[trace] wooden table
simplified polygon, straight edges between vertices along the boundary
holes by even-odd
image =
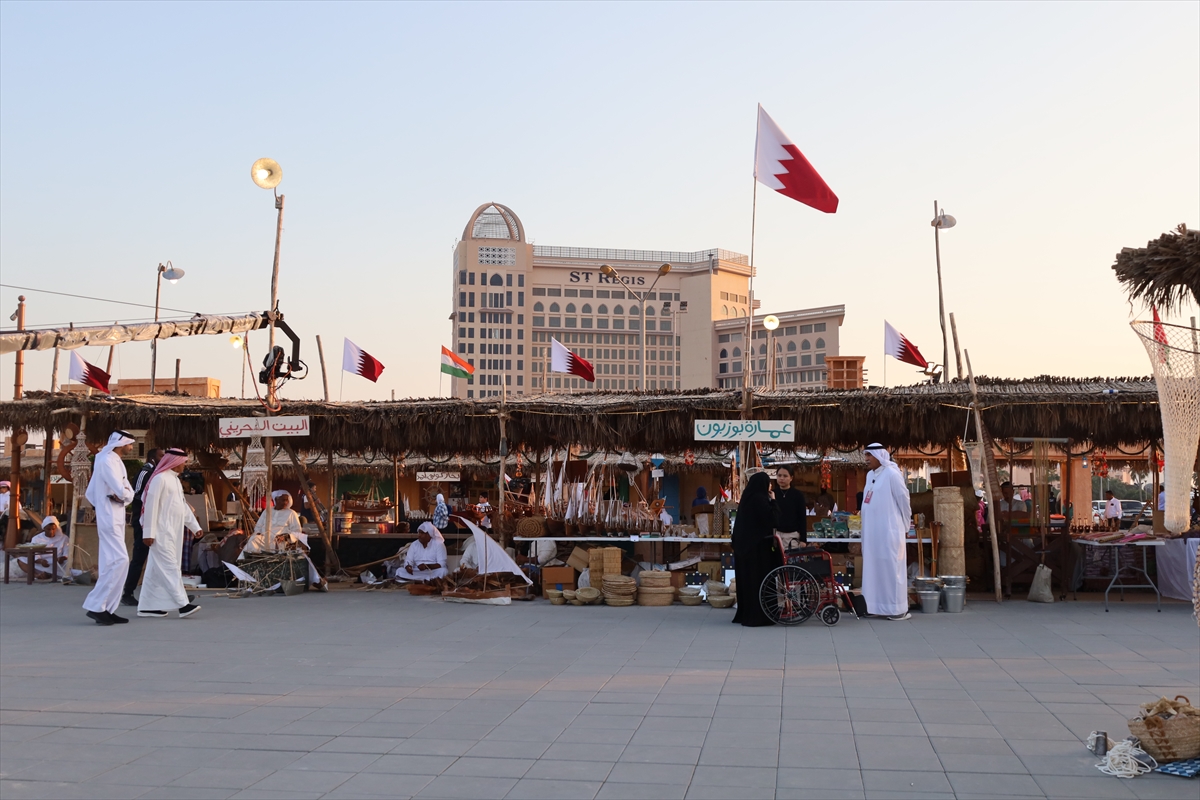
[[[54,546],[42,545],[20,545],[14,548],[5,550],[5,570],[4,583],[8,585],[11,573],[10,561],[14,558],[28,557],[28,563],[29,571],[26,577],[26,584],[33,585],[36,571],[34,561],[37,556],[44,555],[50,555],[52,578],[55,583],[58,579],[57,566],[57,550]]]

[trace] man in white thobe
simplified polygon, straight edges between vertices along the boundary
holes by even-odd
[[[409,545],[403,566],[395,572],[395,580],[424,582],[446,576],[447,552],[442,533],[430,522],[425,522],[418,528],[418,539]]]
[[[906,536],[910,526],[911,514],[910,496],[904,478],[884,447],[876,442],[865,449],[865,460],[870,469],[864,490],[861,514],[863,563],[862,592],[869,614],[896,620],[910,619],[907,582]]]
[[[178,609],[180,618],[189,616],[199,610],[200,606],[190,603],[182,578],[182,549],[191,544],[191,539],[204,533],[184,495],[179,475],[186,467],[187,455],[183,451],[172,449],[163,453],[148,482],[143,499],[141,525],[145,544],[149,548],[138,604],[138,617],[167,617],[169,609]]]
[[[126,618],[116,615],[130,560],[125,541],[125,507],[132,502],[134,495],[127,473],[123,458],[131,453],[136,439],[126,432],[118,430],[112,433],[105,447],[98,452],[94,460],[92,475],[85,496],[95,509],[98,541],[98,576],[96,584],[87,597],[83,605],[89,618],[104,626],[129,622]]]
[[[328,585],[308,556],[308,536],[303,530],[299,515],[292,507],[292,496],[287,490],[277,490],[272,493],[272,504],[270,526],[270,532],[267,531],[267,515],[265,510],[259,517],[252,536],[248,539],[239,556],[239,561],[244,560],[245,556],[277,552],[298,547],[304,552],[308,568],[309,585],[321,591],[328,591]]]
[[[57,561],[60,569],[64,569],[69,545],[69,540],[62,532],[55,516],[50,515],[43,519],[41,532],[32,538],[30,544],[54,548],[54,554],[49,556],[43,555],[33,559],[33,564],[29,565],[30,557],[21,557],[17,559],[18,566],[26,575],[32,570],[36,570],[36,577],[50,579],[53,573],[51,560]]]

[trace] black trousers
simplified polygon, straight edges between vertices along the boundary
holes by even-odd
[[[143,529],[140,521],[134,521],[132,526],[134,531],[134,538],[133,551],[127,577],[123,591],[123,596],[131,596],[139,583],[150,549],[143,541]]]

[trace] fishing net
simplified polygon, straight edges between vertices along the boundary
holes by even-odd
[[[1193,327],[1143,320],[1130,323],[1146,348],[1150,358],[1158,392],[1163,425],[1164,449],[1165,527],[1176,534],[1186,531],[1190,524],[1189,500],[1200,435],[1200,331]]]

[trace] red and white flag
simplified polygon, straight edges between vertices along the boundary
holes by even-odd
[[[590,363],[567,348],[556,339],[552,339],[551,364],[551,371],[574,374],[590,382],[595,382],[594,368]]]
[[[757,181],[779,193],[826,213],[836,213],[839,201],[837,197],[805,157],[759,104],[754,177]]]
[[[916,346],[912,343],[885,320],[885,353],[901,361],[924,369],[928,367],[928,363]]]
[[[1153,335],[1154,341],[1158,344],[1159,358],[1160,362],[1165,362],[1167,359],[1166,347],[1168,344],[1167,336],[1156,306],[1152,306],[1153,320]]]
[[[110,375],[100,368],[85,361],[78,352],[72,351],[69,373],[70,379],[105,393],[110,393],[109,386]]]
[[[343,370],[363,377],[373,382],[377,381],[384,369],[384,365],[346,338],[344,344]]]

